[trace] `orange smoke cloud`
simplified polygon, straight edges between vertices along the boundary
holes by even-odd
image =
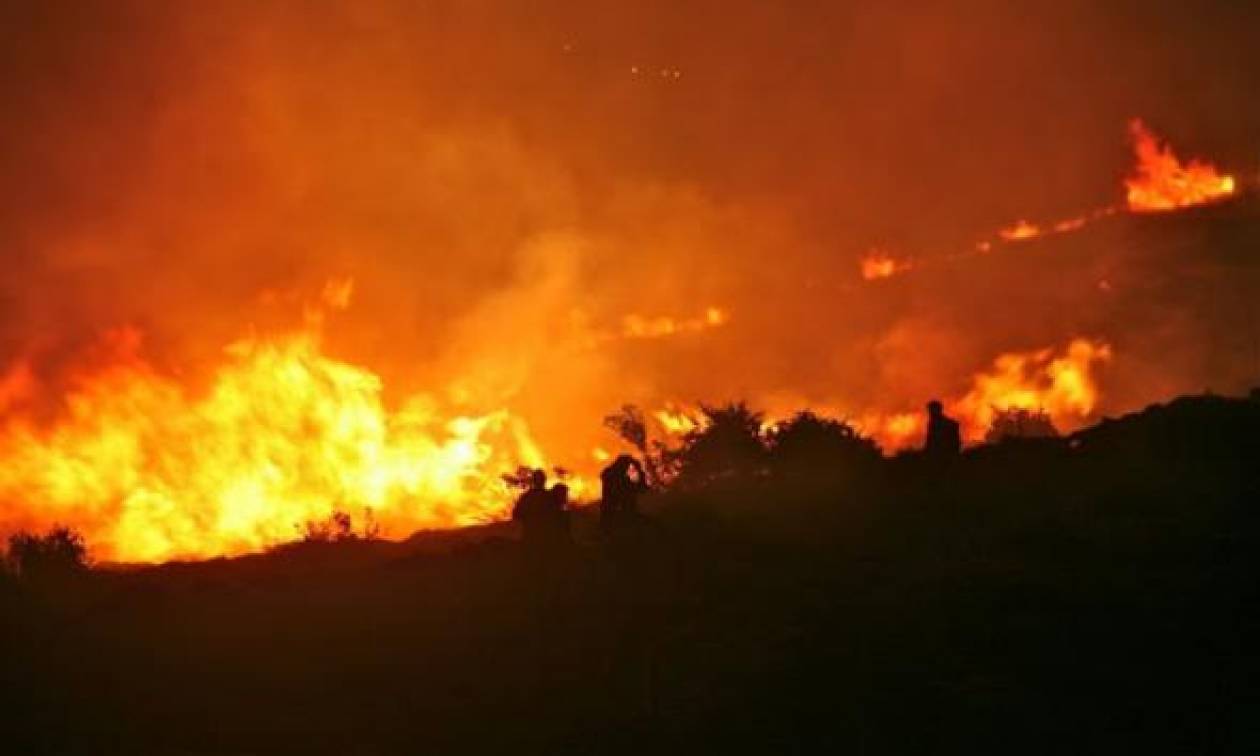
[[[1220,174],[1214,166],[1195,159],[1183,164],[1168,145],[1161,145],[1157,137],[1139,120],[1135,119],[1129,124],[1138,162],[1135,175],[1126,180],[1128,208],[1134,212],[1166,211],[1213,202],[1230,196],[1235,193],[1236,183],[1233,176]]]

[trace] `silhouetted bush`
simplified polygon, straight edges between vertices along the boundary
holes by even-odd
[[[361,534],[355,532],[353,517],[349,513],[339,510],[332,513],[325,519],[308,521],[303,527],[303,541],[309,543],[336,543],[359,540],[361,538],[372,540],[379,537],[379,527],[370,509],[365,512],[363,530]]]
[[[646,419],[642,411],[636,405],[626,404],[617,412],[606,416],[603,420],[604,425],[637,450],[643,463],[648,485],[654,488],[665,485],[672,479],[674,471],[672,462],[669,458],[669,447],[665,442],[648,438]]]
[[[13,534],[8,541],[7,559],[10,569],[22,578],[37,578],[72,574],[86,569],[88,565],[86,547],[81,534],[65,526],[56,526],[43,536],[24,532]]]
[[[804,475],[832,477],[837,474],[862,475],[871,470],[881,459],[879,447],[873,440],[863,437],[851,426],[841,421],[821,416],[809,411],[801,411],[789,419],[778,423],[766,433],[771,469],[777,475]]]
[[[680,446],[665,453],[664,458],[671,475],[679,486],[686,488],[702,487],[720,481],[755,477],[766,473],[768,451],[762,429],[764,417],[741,402],[718,406],[700,405],[704,422],[684,436]]]
[[[985,443],[994,444],[1014,439],[1055,438],[1059,435],[1048,413],[1043,410],[1037,410],[1014,407],[1006,409],[997,409],[995,416],[986,433]]]

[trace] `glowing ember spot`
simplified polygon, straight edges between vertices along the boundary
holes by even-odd
[[[1097,406],[1100,394],[1094,375],[1094,367],[1111,359],[1112,351],[1106,343],[1075,338],[1061,355],[1048,348],[1029,352],[1015,352],[1002,354],[994,361],[992,370],[974,375],[972,389],[961,399],[951,404],[951,408],[963,426],[964,435],[969,441],[982,439],[999,410],[1015,408],[1047,411],[1056,422],[1071,424],[1087,419]]]
[[[878,249],[872,249],[861,261],[860,266],[863,279],[868,280],[874,280],[888,278],[910,269],[912,264],[908,261],[895,259],[887,253]]]
[[[1006,241],[1018,241],[1033,238],[1041,235],[1042,231],[1040,227],[1022,219],[1013,225],[998,232],[1000,238]]]
[[[1236,184],[1233,176],[1219,174],[1214,166],[1192,159],[1184,165],[1167,145],[1161,145],[1157,137],[1139,120],[1134,119],[1130,125],[1137,161],[1136,174],[1126,180],[1128,208],[1134,212],[1168,211],[1213,202],[1230,196],[1235,192]]]
[[[626,338],[648,339],[665,337],[687,333],[695,333],[725,325],[729,319],[728,313],[720,307],[710,306],[699,316],[685,319],[677,319],[666,316],[647,317],[637,314],[626,315],[622,320],[621,335]]]
[[[1054,224],[1053,229],[1056,233],[1066,233],[1078,230],[1086,225],[1088,219],[1084,217],[1079,217],[1060,221]]]
[[[112,335],[113,363],[80,379],[64,398],[64,414],[49,428],[11,412],[0,425],[0,533],[64,523],[82,532],[97,557],[110,560],[151,561],[244,553],[295,539],[308,521],[324,521],[335,511],[344,511],[361,523],[370,516],[385,536],[403,536],[417,529],[466,525],[504,516],[511,496],[498,475],[521,464],[542,467],[545,462],[521,420],[502,409],[475,416],[444,416],[432,399],[416,395],[391,412],[381,402],[382,381],[371,371],[326,357],[314,332],[239,341],[228,348],[226,362],[216,370],[204,394],[194,395],[138,358],[138,333],[126,329]]]

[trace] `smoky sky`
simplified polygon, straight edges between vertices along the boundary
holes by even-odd
[[[0,358],[35,352],[53,363],[101,328],[124,322],[143,327],[152,350],[174,364],[214,360],[214,348],[268,315],[265,293],[309,290],[330,275],[357,280],[355,307],[333,329],[338,353],[416,386],[473,372],[484,390],[516,402],[542,426],[582,421],[623,397],[781,392],[862,403],[901,402],[941,384],[954,391],[996,351],[1058,343],[1081,330],[1135,343],[1162,309],[1081,303],[1102,269],[1133,257],[1134,240],[1116,235],[1087,242],[1074,273],[990,263],[875,289],[855,280],[856,261],[873,245],[923,259],[958,249],[1018,218],[1053,218],[1116,202],[1131,161],[1125,123],[1140,116],[1179,147],[1251,178],[1260,152],[1260,70],[1251,59],[1260,10],[1246,3],[1098,2],[1009,3],[513,2],[99,2],[8,4],[0,13],[0,237],[5,273],[0,289]],[[712,303],[731,309],[730,326],[696,338],[630,343],[595,354],[555,348],[554,330],[575,317],[602,329],[629,312],[691,316]],[[1197,304],[1168,305],[1170,332],[1201,327]],[[1169,286],[1142,283],[1142,301],[1169,301]],[[983,317],[984,307],[1021,308],[1019,318]],[[555,407],[555,388],[567,389],[573,407]]]

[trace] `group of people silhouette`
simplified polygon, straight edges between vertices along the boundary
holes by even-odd
[[[568,511],[568,488],[563,482],[547,488],[547,476],[543,470],[534,470],[526,488],[517,500],[512,512],[512,519],[521,525],[523,541],[533,550],[547,552],[573,544]],[[631,455],[622,453],[601,471],[600,532],[607,541],[614,543],[637,530],[643,517],[638,508],[638,498],[649,490],[648,477],[642,463]],[[923,450],[928,459],[942,460],[958,456],[963,450],[959,423],[946,415],[941,401],[933,400],[927,404],[927,425]]]
[[[569,523],[568,502],[568,486],[560,482],[548,489],[546,472],[539,469],[532,472],[527,486],[514,505],[511,518],[521,525],[523,539],[527,546],[543,551],[547,551],[570,544],[572,539]]]
[[[520,524],[523,539],[528,546],[542,551],[573,544],[568,508],[568,487],[562,482],[548,488],[546,472],[536,469],[531,475],[525,491],[518,497],[512,512],[512,519]],[[600,530],[605,539],[614,540],[635,527],[639,520],[638,498],[649,489],[646,473],[641,462],[629,454],[621,454],[601,472]]]

